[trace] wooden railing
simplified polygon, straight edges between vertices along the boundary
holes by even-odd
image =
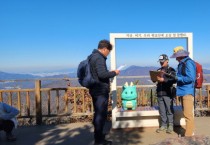
[[[41,80],[35,80],[35,88],[31,89],[18,89],[4,90],[0,90],[0,100],[9,104],[19,109],[20,111],[18,118],[35,118],[37,124],[42,124],[43,118],[44,117],[80,116],[88,115],[92,115],[94,110],[93,109],[92,100],[89,94],[87,89],[82,87],[76,87],[54,88],[41,88]],[[138,106],[152,106],[156,102],[155,91],[154,86],[137,86],[138,96],[137,101]],[[209,102],[210,94],[210,84],[206,86],[207,97],[206,95],[205,98],[199,90],[198,96],[197,96],[200,108],[203,108],[203,101],[207,102],[206,103],[207,109],[210,108],[210,100]],[[121,99],[120,95],[121,91],[121,87],[118,87],[117,99],[118,107],[121,107]],[[111,102],[109,106],[111,109]]]
[[[45,117],[68,116],[72,116],[91,115],[93,112],[93,108],[92,101],[87,89],[86,89],[82,87],[77,87],[55,88],[41,88],[41,80],[36,80],[35,83],[35,88],[33,89],[22,89],[4,90],[0,90],[0,101],[6,102],[7,103],[19,109],[20,111],[18,118],[36,118],[36,124],[41,124],[42,122],[42,118]]]

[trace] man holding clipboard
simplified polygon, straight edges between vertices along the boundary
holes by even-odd
[[[160,128],[156,130],[157,133],[164,132],[168,133],[172,133],[173,131],[173,124],[174,126],[173,117],[174,112],[173,107],[173,102],[172,87],[174,83],[176,83],[175,77],[176,73],[174,69],[171,66],[170,68],[168,63],[169,61],[167,54],[163,54],[159,56],[159,60],[161,67],[156,71],[150,71],[151,80],[157,83],[157,90],[156,88],[157,93],[157,97],[159,109],[160,117],[161,117]]]

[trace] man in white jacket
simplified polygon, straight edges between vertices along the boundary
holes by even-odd
[[[6,132],[6,136],[8,141],[15,141],[16,139],[16,138],[12,133],[13,128],[17,126],[16,116],[19,114],[19,110],[18,110],[15,108],[5,103],[1,102],[0,103],[0,131],[2,130]]]

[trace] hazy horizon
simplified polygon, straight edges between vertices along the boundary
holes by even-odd
[[[76,73],[77,69],[77,67],[73,67],[75,68],[65,68],[59,69],[43,70],[29,71],[25,71],[19,70],[21,71],[16,70],[10,71],[5,71],[0,69],[0,72],[19,74],[28,74],[37,75],[46,74],[44,73],[49,74],[56,74],[56,73],[60,74],[75,73]],[[141,65],[143,66],[137,65],[127,65],[126,67],[121,70],[124,70],[132,66],[145,67],[161,67],[157,65],[158,66],[147,65],[149,66],[144,65],[146,66]],[[169,65],[175,69],[177,68],[177,64],[176,66]],[[202,69],[210,70],[209,68],[202,67],[204,68]],[[109,67],[108,65],[108,69],[110,69]],[[118,65],[117,67],[119,67]]]

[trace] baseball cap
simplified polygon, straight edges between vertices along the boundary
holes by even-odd
[[[164,61],[169,60],[167,55],[165,54],[163,54],[159,56],[159,62],[166,62]]]

